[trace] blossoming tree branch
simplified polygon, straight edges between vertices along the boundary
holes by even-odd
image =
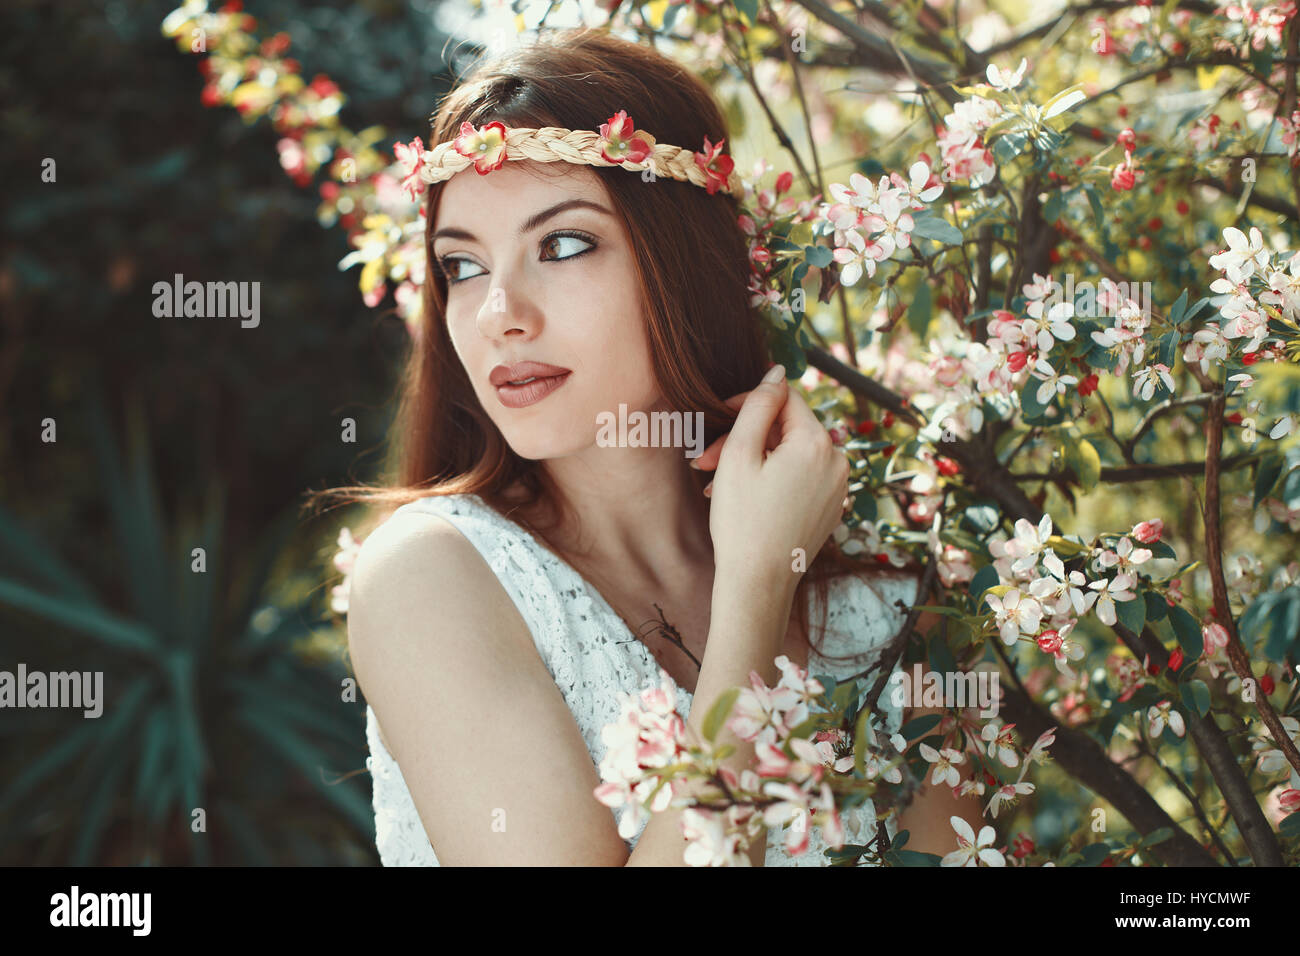
[[[810,403],[853,460],[854,510],[835,536],[845,550],[894,566],[921,564],[921,596],[875,669],[838,685],[782,660],[779,686],[737,688],[711,705],[704,739],[691,739],[662,687],[626,699],[622,720],[606,729],[599,800],[621,810],[621,833],[683,799],[691,864],[736,864],[761,826],[786,825],[789,852],[806,852],[809,823],[820,827],[836,863],[972,865],[1294,865],[1300,861],[1300,689],[1295,670],[1300,624],[1300,262],[1299,37],[1295,2],[1073,3],[1029,27],[978,3],[907,3],[744,0],[635,4],[615,0],[588,19],[658,39],[765,130],[791,166],[766,186],[767,161],[746,176],[752,302],[764,317],[774,358],[801,375]],[[339,120],[344,94],[324,75],[304,82],[285,33],[257,40],[257,22],[236,3],[189,2],[168,15],[162,32],[199,58],[205,106],[232,105],[251,123],[266,115],[279,135],[280,164],[298,186],[320,190],[319,222],[347,229],[366,304],[391,303],[414,337],[421,335],[419,288],[424,279],[421,139],[392,143],[380,128],[351,132]],[[986,827],[952,817],[954,850],[940,859],[882,839],[848,844],[840,814],[870,796],[882,810],[905,803],[920,778],[986,797]],[[997,718],[951,706],[882,740],[878,708],[888,672],[909,651],[955,672],[994,668],[1004,677]],[[1072,793],[1074,825],[1048,853],[1028,829],[998,835],[999,811],[1032,794],[1048,749],[1035,798]],[[716,767],[729,748],[722,733],[756,742],[757,766],[738,775]],[[360,542],[340,531],[334,609],[346,614],[349,564]],[[931,634],[916,633],[919,612],[943,621]],[[707,142],[698,158],[711,169],[724,158]]]

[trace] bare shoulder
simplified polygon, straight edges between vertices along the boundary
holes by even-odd
[[[473,544],[447,518],[431,512],[414,511],[392,515],[363,541],[354,564],[349,601],[349,625],[355,618],[368,619],[378,616],[391,623],[419,609],[417,605],[429,602],[433,597],[476,606],[493,614],[512,607],[506,592]],[[467,600],[457,601],[455,595],[463,595]]]
[[[496,575],[471,542],[445,517],[419,511],[395,515],[367,536],[354,563],[348,618],[349,647],[359,684],[382,729],[383,739],[398,764],[436,854],[443,865],[622,865],[628,855],[609,809],[594,799],[593,791],[600,781],[574,718],[536,649],[530,631]]]

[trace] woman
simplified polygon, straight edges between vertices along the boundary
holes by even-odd
[[[349,618],[351,660],[366,696],[378,846],[384,864],[684,864],[678,810],[656,814],[635,833],[617,829],[614,815],[594,798],[603,725],[617,719],[619,696],[672,678],[680,714],[698,731],[712,699],[755,673],[775,685],[780,654],[815,673],[852,674],[897,630],[903,617],[893,601],[916,601],[916,575],[868,573],[838,552],[832,539],[847,493],[848,461],[767,355],[762,326],[748,302],[748,252],[734,193],[673,178],[575,162],[502,161],[494,129],[621,130],[624,116],[659,143],[705,149],[726,139],[724,120],[705,85],[653,50],[587,29],[554,34],[481,67],[446,98],[434,118],[430,144],[449,144],[476,164],[427,187],[423,333],[413,349],[395,435],[399,475],[395,489],[342,489],[356,497],[398,506],[366,539],[352,571]],[[609,447],[596,424],[621,410],[701,415],[707,449],[692,466],[682,447]],[[913,825],[912,849],[952,850],[949,814],[970,811],[941,789],[924,794],[890,830]],[[803,856],[789,856],[779,827],[753,841],[748,858],[755,865],[822,865],[820,835]],[[822,655],[810,645],[810,604],[822,610]],[[738,772],[754,755],[744,742],[728,762]],[[854,663],[833,669],[831,644]],[[854,825],[874,827],[869,803]]]

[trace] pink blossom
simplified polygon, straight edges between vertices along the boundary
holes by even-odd
[[[1134,526],[1130,534],[1140,542],[1146,544],[1154,543],[1160,540],[1163,530],[1163,519],[1156,518],[1149,521],[1143,521]]]

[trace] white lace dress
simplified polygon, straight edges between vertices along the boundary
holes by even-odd
[[[576,570],[535,539],[526,529],[496,512],[477,495],[430,496],[401,506],[387,519],[414,509],[443,516],[475,546],[499,579],[528,626],[538,652],[569,707],[595,765],[599,765],[606,748],[599,735],[603,726],[619,718],[619,691],[634,693],[667,679],[677,689],[677,712],[686,720],[693,695],[673,682],[609,604]],[[837,578],[831,585],[824,649],[831,655],[878,650],[901,626],[903,613],[893,601],[914,602],[918,580],[912,576],[891,576],[867,584],[854,577]],[[372,774],[377,850],[384,866],[439,866],[399,767],[382,743],[374,711],[367,705],[368,768]],[[813,825],[806,853],[794,857],[784,849],[785,835],[780,826],[769,828],[765,866],[826,866],[821,828]],[[868,842],[875,833],[876,814],[870,799],[845,816],[847,842]],[[809,674],[845,678],[864,669],[877,655],[833,663],[810,649]],[[886,735],[898,731],[901,715],[887,691],[880,696]],[[891,840],[897,832],[892,816],[884,821]],[[644,828],[644,823],[632,839],[625,841],[631,851]],[[812,598],[813,626],[820,620]]]

